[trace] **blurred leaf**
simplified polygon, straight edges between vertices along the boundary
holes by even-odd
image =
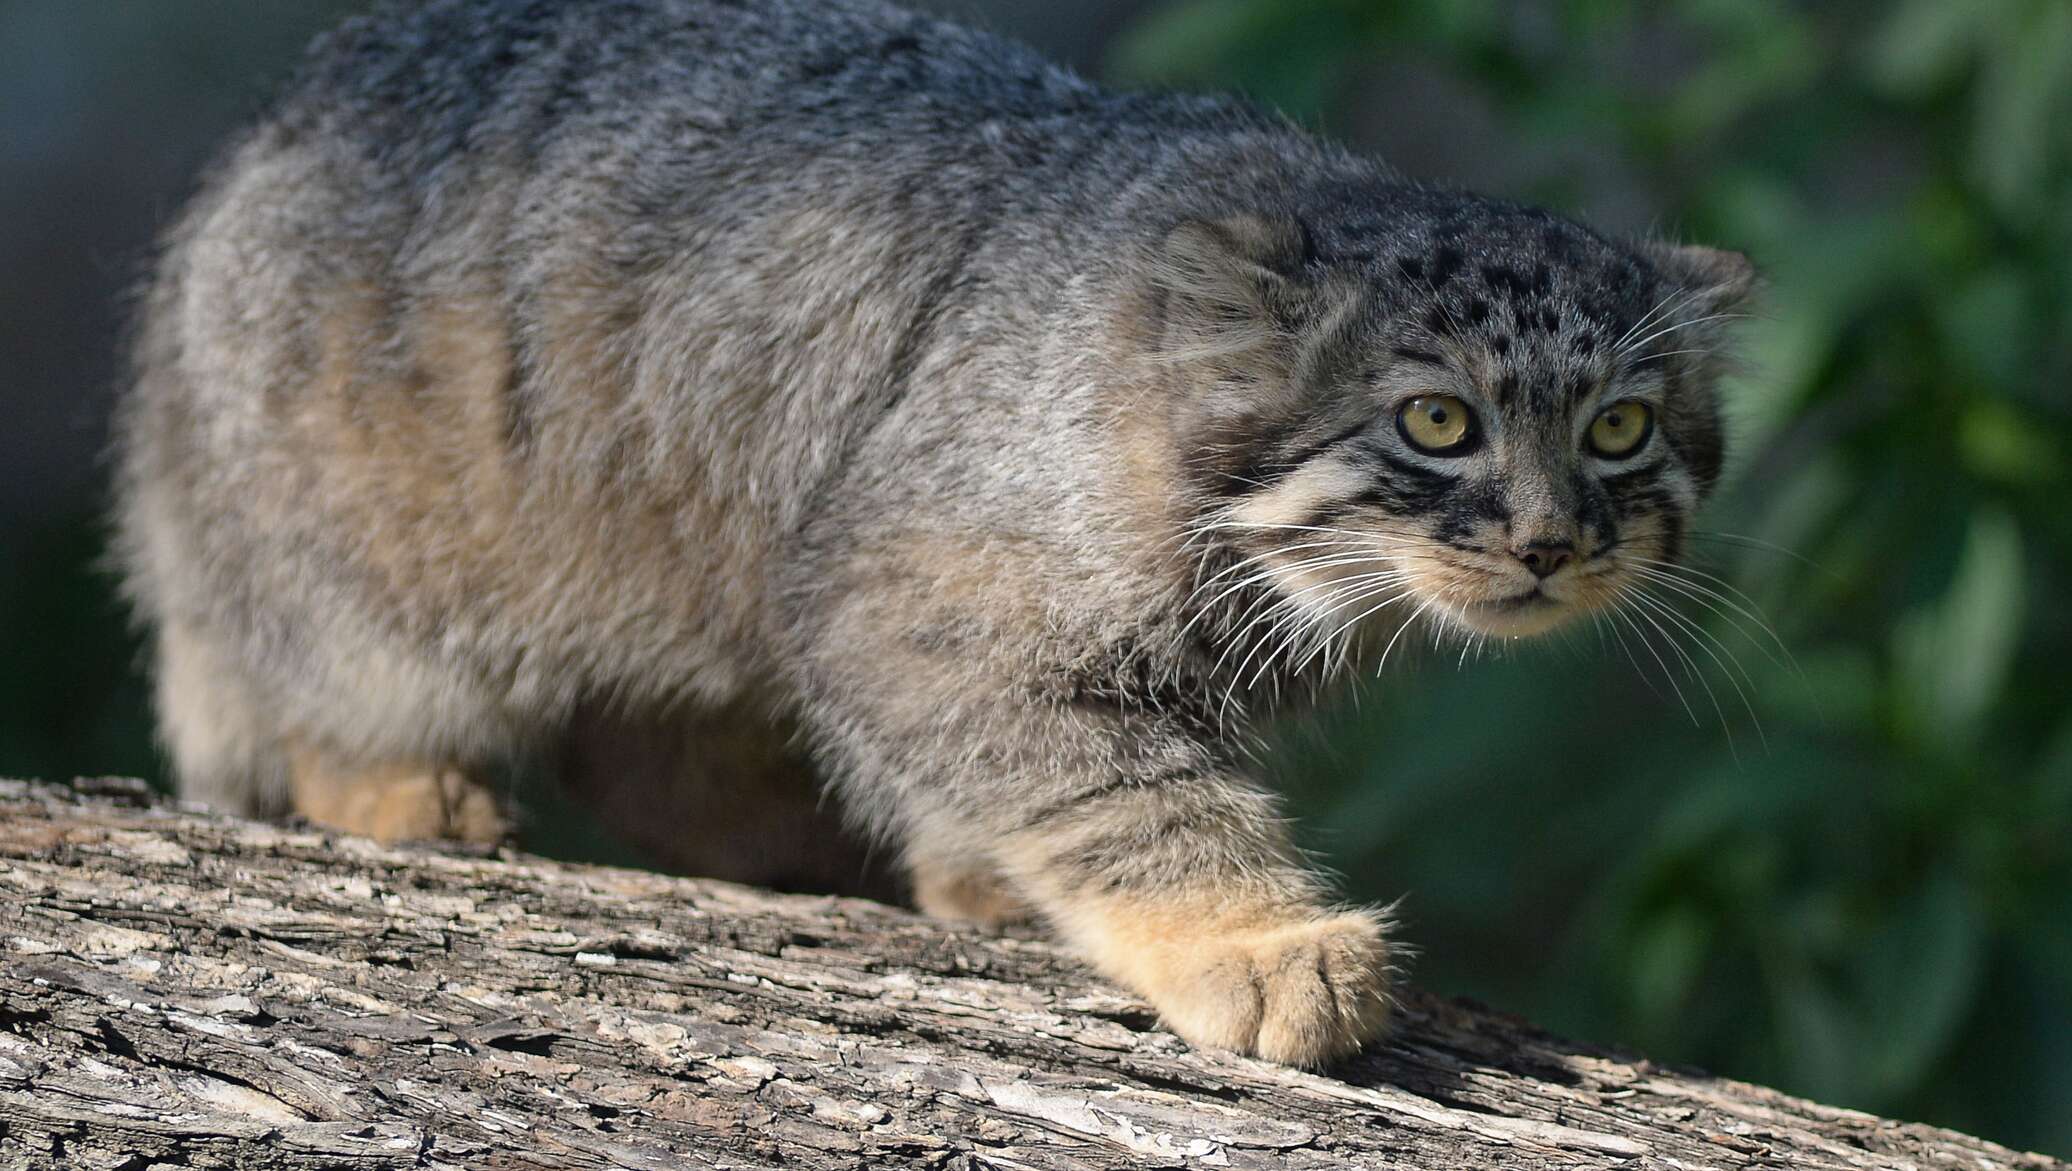
[[[2056,734],[2041,755],[2035,778],[2040,815],[2048,821],[2072,829],[2072,716],[2067,716],[2060,724]]]
[[[1738,383],[1736,415],[1756,443],[1772,434],[1805,406],[1808,398],[1833,381],[1824,375],[1854,316],[1866,313],[1875,301],[1911,284],[1923,257],[1909,241],[1896,214],[1860,212],[1848,222],[1807,222],[1804,233],[1780,247],[1771,267],[1768,305],[1790,307],[1788,312],[1773,311],[1746,325],[1743,344],[1757,377]]]
[[[1894,638],[1907,714],[1916,733],[1957,750],[1979,742],[1988,710],[2004,684],[2020,630],[2025,588],[2020,532],[2011,517],[1996,509],[1974,513],[1955,579],[1944,597],[1930,609],[1907,616]]]
[[[2029,353],[2033,318],[2028,306],[2026,281],[2011,263],[2002,263],[1974,277],[1935,303],[1935,320],[1955,368],[1951,373],[1961,375],[1974,385],[1989,390],[2019,380],[2031,364]]]
[[[1157,9],[1129,28],[1110,51],[1108,63],[1111,72],[1127,79],[1200,79],[1214,74],[1236,47],[1265,35],[1281,21],[1268,7],[1245,0],[1194,0]]]
[[[1920,98],[1933,89],[1950,83],[1969,59],[1978,37],[1979,15],[1970,5],[1942,0],[1902,0],[1878,29],[1868,48],[1868,72],[1874,84],[1898,96]]]
[[[1831,1099],[1847,1093],[1857,1080],[1852,1076],[1860,1046],[1843,1002],[1806,967],[1790,966],[1773,976],[1773,995],[1778,1011],[1773,1025],[1774,1041],[1791,1082],[1815,1097]],[[1772,967],[1784,967],[1786,961],[1775,956],[1769,961]]]
[[[1965,413],[1958,432],[1958,445],[1969,468],[1983,478],[2000,480],[2010,484],[2038,484],[2061,479],[2067,471],[2066,453],[2044,428],[2006,402],[1989,397],[1972,405]]]
[[[1862,950],[1856,973],[1868,1017],[1864,1034],[1868,1044],[1866,1076],[1886,1095],[1916,1083],[1947,1047],[1971,1009],[1980,976],[1985,938],[1985,918],[1972,904],[1961,881],[1948,871],[1938,871],[1905,902],[1898,904]]]
[[[1816,43],[1796,10],[1765,4],[1725,5],[1692,5],[1706,13],[1717,34],[1721,25],[1739,25],[1740,41],[1737,50],[1705,65],[1682,87],[1664,112],[1666,129],[1673,136],[1705,136],[1759,106],[1802,89],[1815,79],[1823,63]],[[1751,20],[1763,8],[1770,11]]]
[[[1706,920],[1690,905],[1675,905],[1666,909],[1640,928],[1631,946],[1632,968],[1629,984],[1642,1028],[1652,1035],[1662,1030],[1690,998],[1704,969],[1711,934]]]
[[[1212,78],[1222,88],[1236,88],[1297,119],[1315,124],[1344,75],[1347,54],[1359,48],[1359,7],[1339,0],[1307,0],[1284,8],[1238,0],[1195,0],[1156,11],[1130,28],[1110,52],[1109,71],[1127,80],[1168,84],[1201,83]]]
[[[1868,731],[1874,728],[1880,692],[1880,675],[1871,655],[1861,648],[1836,646],[1799,653],[1796,658],[1803,676],[1803,689],[1818,709],[1802,712],[1802,717],[1819,717],[1806,720],[1830,731]]]
[[[1835,453],[1827,453],[1794,469],[1789,476],[1771,476],[1766,482],[1770,499],[1748,538],[1756,543],[1749,552],[1747,576],[1765,604],[1781,607],[1788,601],[1802,613],[1806,604],[1803,593],[1787,594],[1804,588],[1799,584],[1809,571],[1824,585],[1831,576],[1823,558],[1809,558],[1811,566],[1797,559],[1812,553],[1823,553],[1824,536],[1850,501],[1853,477]],[[1739,415],[1730,404],[1730,417],[1739,422]]]
[[[2053,153],[2065,151],[2065,116],[2072,99],[2072,5],[2060,0],[2031,0],[2027,3],[2005,5],[1996,31],[2003,40],[2001,50],[1988,57],[1977,98],[1975,130],[1972,143],[1979,182],[2005,215],[2028,216],[2044,210],[2041,181]]]

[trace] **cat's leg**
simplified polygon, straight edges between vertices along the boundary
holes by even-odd
[[[181,796],[226,813],[250,817],[278,817],[290,808],[288,759],[280,742],[276,711],[262,700],[265,691],[250,684],[239,669],[237,656],[195,624],[177,617],[160,621],[153,640],[156,660],[154,699],[161,742],[171,761]]]
[[[1191,723],[1146,710],[1042,698],[1030,685],[989,673],[976,651],[967,657],[901,634],[877,640],[878,617],[853,611],[835,619],[810,681],[817,738],[835,765],[847,799],[903,840],[911,857],[926,859],[916,881],[954,891],[970,876],[999,875],[1009,898],[1026,905],[1105,974],[1145,996],[1175,1031],[1191,1041],[1313,1066],[1346,1054],[1382,1029],[1388,1013],[1391,961],[1379,913],[1336,905],[1290,843],[1276,803]],[[925,898],[958,916],[993,899],[959,892]],[[962,869],[928,872],[937,859],[956,859]]]
[[[503,842],[512,832],[501,787],[492,780],[495,765],[518,758],[552,714],[519,711],[467,669],[388,635],[346,610],[306,619],[307,642],[272,665],[282,714],[278,722],[289,765],[293,810],[326,827],[387,841],[448,840],[484,845]]]
[[[1146,996],[1175,1031],[1190,1040],[1295,1064],[1316,1065],[1351,1052],[1382,1029],[1388,1015],[1391,962],[1382,918],[1376,911],[1335,905],[1289,844],[1274,801],[1223,765],[1207,765],[1184,773],[1148,776],[1117,770],[1058,778],[1047,804],[1022,806],[1023,826],[1003,829],[998,850],[1004,871],[1059,932],[1103,971]]]
[[[460,762],[406,752],[343,752],[322,747],[307,731],[300,731],[292,693],[252,683],[240,669],[241,657],[192,621],[175,618],[162,622],[157,635],[157,705],[161,734],[184,797],[239,815],[273,817],[295,811],[324,826],[389,841],[447,839],[487,844],[504,839],[509,829],[493,791]],[[343,715],[343,705],[335,700],[318,706],[334,716]]]

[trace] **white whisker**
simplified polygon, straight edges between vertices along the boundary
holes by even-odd
[[[1730,754],[1738,764],[1740,757],[1734,741],[1731,726],[1717,695],[1694,658],[1685,650],[1670,628],[1664,626],[1655,614],[1660,604],[1650,605],[1654,600],[1641,591],[1635,591],[1628,596],[1643,608],[1635,614],[1661,634],[1672,652],[1684,666],[1686,675],[1698,684],[1715,710],[1728,744]]]
[[[1663,677],[1692,721],[1694,727],[1702,727],[1702,723],[1677,682],[1674,674],[1629,610],[1623,606],[1611,612],[1614,619],[1624,621],[1660,668]]]
[[[1677,331],[1713,321],[1748,318],[1753,315],[1742,313],[1714,313],[1674,323],[1657,329],[1639,340],[1626,344],[1618,349],[1615,356],[1623,358],[1627,353],[1641,349],[1655,339]]]
[[[1616,340],[1610,348],[1614,354],[1622,353],[1625,343],[1661,315],[1674,312],[1700,295],[1700,290],[1671,288],[1655,305]]]
[[[1789,650],[1775,630],[1758,614],[1744,607],[1725,594],[1702,584],[1674,576],[1673,572],[1662,567],[1669,563],[1648,563],[1645,559],[1633,558],[1631,567],[1637,576],[1673,591],[1706,607],[1753,644],[1775,665],[1804,677]],[[1751,635],[1734,617],[1738,616],[1754,624],[1770,640],[1768,645]],[[1694,574],[1698,571],[1675,567],[1682,572]],[[1769,645],[1774,645],[1783,658],[1772,652]]]
[[[1741,702],[1750,718],[1764,752],[1769,750],[1759,716],[1736,674],[1747,679],[1750,689],[1755,687],[1754,681],[1729,649],[1701,626],[1676,610],[1665,601],[1642,590],[1637,593],[1636,598],[1662,616],[1690,633],[1694,644],[1718,666]],[[1716,645],[1726,655],[1725,660],[1712,647]]]

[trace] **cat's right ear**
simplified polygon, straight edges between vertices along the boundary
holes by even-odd
[[[1746,309],[1755,296],[1760,281],[1751,259],[1741,252],[1698,245],[1675,245],[1658,243],[1650,245],[1649,252],[1656,265],[1690,294],[1687,303],[1690,311],[1699,314],[1738,313]]]
[[[1229,357],[1269,350],[1291,339],[1300,327],[1305,300],[1298,276],[1310,253],[1309,237],[1301,224],[1291,217],[1244,214],[1185,222],[1169,230],[1150,259],[1150,282],[1162,302],[1161,355],[1174,360]]]

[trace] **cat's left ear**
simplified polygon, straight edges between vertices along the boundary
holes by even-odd
[[[1651,259],[1670,280],[1694,294],[1688,302],[1690,309],[1702,314],[1739,312],[1748,305],[1757,291],[1759,280],[1755,266],[1744,253],[1698,245],[1674,245],[1656,243],[1649,247]]]
[[[1307,228],[1294,218],[1280,215],[1244,213],[1217,218],[1189,220],[1172,228],[1145,258],[1146,285],[1158,295],[1157,352],[1170,359],[1285,359],[1289,344],[1315,314],[1315,293],[1301,277],[1312,247]]]

